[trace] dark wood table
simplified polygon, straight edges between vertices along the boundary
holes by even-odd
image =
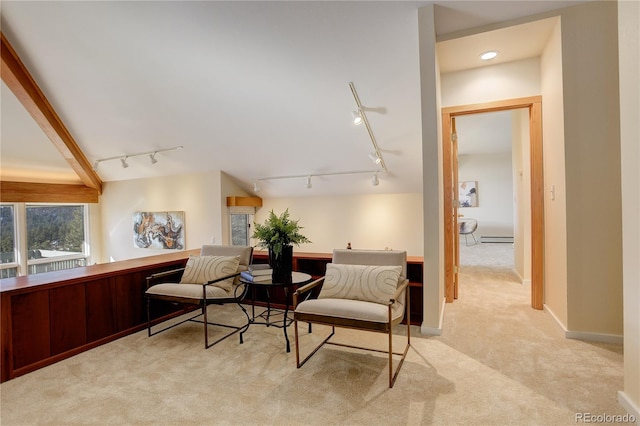
[[[241,333],[241,340],[243,334],[249,329],[250,324],[256,324],[282,328],[286,343],[286,353],[290,352],[290,343],[287,332],[287,328],[293,320],[288,318],[288,313],[291,302],[291,297],[290,288],[308,283],[312,280],[312,275],[293,271],[291,282],[284,283],[282,282],[274,282],[269,276],[265,279],[254,281],[241,277],[240,281],[251,286],[252,302],[252,313],[247,326]],[[285,294],[285,310],[272,308],[270,301],[269,290],[272,288],[282,288]],[[267,308],[260,313],[256,315],[255,310],[255,294],[256,288],[261,288],[266,290],[267,300]],[[277,316],[282,315],[282,319],[278,319],[274,320],[270,317],[275,314]]]

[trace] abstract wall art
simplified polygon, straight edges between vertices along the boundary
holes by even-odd
[[[180,250],[185,248],[184,212],[180,211],[169,211],[167,212],[135,212],[133,215],[133,229],[134,247],[140,248],[157,249]]]

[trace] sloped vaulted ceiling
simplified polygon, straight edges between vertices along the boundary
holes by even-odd
[[[352,125],[351,114],[356,105],[347,83],[354,82],[389,171],[380,175],[380,186],[372,187],[370,175],[318,176],[308,190],[303,179],[264,181],[262,197],[415,192],[422,190],[422,130],[420,118],[420,82],[417,10],[428,2],[336,2],[314,1],[286,2],[180,2],[176,1],[122,2],[61,1],[31,2],[3,0],[1,22],[3,30],[86,158],[81,168],[71,165],[85,186],[100,192],[96,179],[106,182],[222,169],[250,191],[258,178],[291,175],[310,175],[376,169],[369,157],[373,147],[365,128]],[[437,1],[435,26],[440,36],[571,5],[577,2],[463,2]],[[159,154],[156,165],[143,156],[133,158],[125,170],[117,160],[101,163],[94,178],[88,165],[99,159],[169,148],[184,145],[182,150]],[[3,169],[7,151],[4,145],[14,143],[3,129]]]
[[[0,49],[2,64],[1,72],[3,84],[9,88],[68,163],[76,174],[80,177],[84,185],[56,185],[36,183],[17,182],[3,179],[1,190],[2,201],[72,201],[97,202],[102,188],[102,182],[95,172],[90,166],[86,158],[20,59],[17,54],[2,33]],[[14,104],[10,108],[18,109],[18,105]]]

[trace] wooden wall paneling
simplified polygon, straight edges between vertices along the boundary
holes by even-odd
[[[54,288],[49,291],[50,344],[51,348],[51,355],[56,355],[86,344],[87,338],[85,292],[85,285],[82,283],[72,285]]]
[[[2,323],[0,339],[0,350],[1,354],[0,365],[0,382],[3,382],[9,379],[13,367],[12,352],[12,332],[11,309],[11,296],[8,294],[2,294],[0,298],[0,325]]]
[[[106,337],[117,332],[116,311],[117,310],[115,293],[114,289],[115,285],[113,278],[107,278],[90,281],[86,283],[85,292],[86,290],[87,322],[87,341],[91,342]]]
[[[114,286],[116,302],[116,325],[118,331],[126,330],[134,327],[146,321],[146,301],[144,298],[144,293],[146,286],[145,281],[147,274],[143,272],[137,272],[129,275],[122,275],[114,277]]]
[[[49,290],[42,290],[33,292],[13,295],[11,299],[12,348],[13,354],[13,369],[17,369],[47,358],[51,356],[50,339]]]

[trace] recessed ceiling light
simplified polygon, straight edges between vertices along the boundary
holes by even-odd
[[[485,60],[489,60],[495,58],[498,54],[498,52],[496,51],[489,51],[485,52],[480,55],[480,59]]]

